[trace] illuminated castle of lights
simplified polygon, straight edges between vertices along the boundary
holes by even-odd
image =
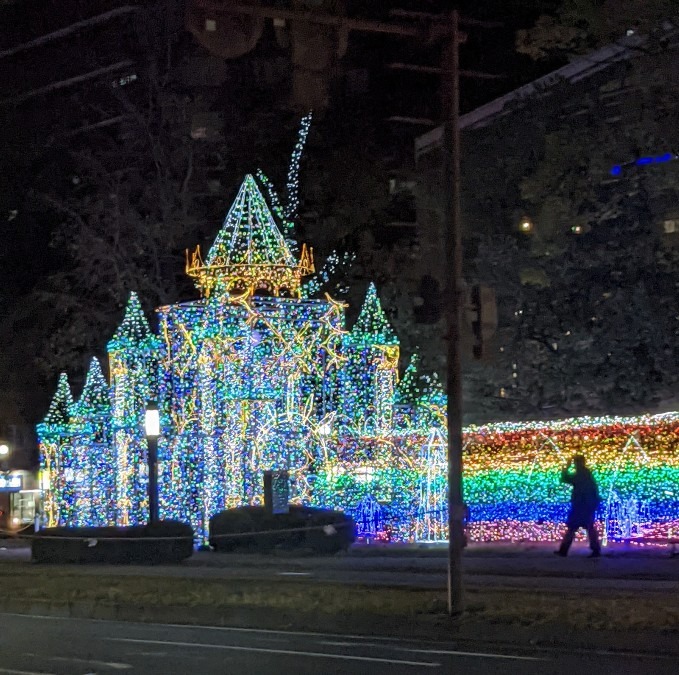
[[[315,272],[312,250],[284,237],[275,219],[280,210],[268,204],[256,179],[247,175],[217,237],[205,259],[198,248],[187,260],[187,270],[201,293],[201,299],[158,308],[158,333],[152,332],[136,295],[131,294],[122,323],[109,343],[109,381],[94,358],[79,400],[74,402],[64,373],[45,419],[39,426],[44,525],[125,525],[146,522],[148,473],[143,414],[149,401],[157,401],[162,416],[158,450],[159,516],[191,522],[199,542],[206,540],[209,518],[220,510],[263,501],[263,471],[288,470],[291,502],[345,510],[354,517],[360,536],[380,540],[434,542],[447,539],[445,394],[436,378],[421,379],[414,356],[399,380],[399,342],[381,307],[373,284],[352,330],[345,327],[345,306],[328,296],[316,298],[318,286],[304,280]],[[583,418],[563,421],[489,425],[465,429],[464,490],[469,509],[468,531],[472,540],[553,540],[559,538],[571,495],[559,482],[561,468],[574,452],[585,453],[598,479],[603,500],[600,517],[608,540],[671,534],[679,526],[679,414],[630,418]]]

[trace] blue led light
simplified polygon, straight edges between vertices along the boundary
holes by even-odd
[[[610,171],[611,175],[616,176],[621,176],[624,167],[631,166],[646,166],[658,163],[664,163],[676,160],[678,158],[674,153],[668,152],[661,155],[655,156],[650,156],[642,157],[622,165],[614,165]]]

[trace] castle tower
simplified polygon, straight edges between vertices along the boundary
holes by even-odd
[[[136,293],[132,292],[127,305],[123,321],[108,344],[111,385],[111,429],[115,462],[116,486],[116,524],[129,525],[146,522],[148,513],[147,494],[148,468],[147,447],[144,430],[144,412],[149,401],[157,399],[157,364],[159,344],[157,338],[152,334]]]
[[[298,259],[291,252],[254,178],[247,174],[213,244],[204,260],[199,249],[188,256],[186,270],[202,294],[201,300],[159,309],[160,332],[166,342],[160,380],[170,422],[181,421],[181,426],[172,429],[171,440],[162,451],[161,512],[165,495],[182,495],[167,505],[167,516],[189,518],[201,538],[205,536],[210,516],[219,510],[262,500],[263,471],[274,468],[288,469],[292,475],[305,467],[311,446],[301,431],[309,415],[315,415],[315,401],[320,398],[330,351],[336,364],[342,336],[343,308],[338,302],[302,299],[301,284],[303,277],[313,272],[312,250],[302,246]]]
[[[345,338],[345,347],[348,359],[342,390],[342,411],[346,414],[361,428],[366,427],[375,435],[384,435],[392,430],[394,394],[398,376],[399,342],[381,306],[374,284],[370,283],[366,297],[358,318],[352,330]]]
[[[50,404],[46,417],[37,427],[39,443],[41,475],[40,480],[43,497],[44,524],[49,527],[53,527],[68,520],[73,507],[73,488],[74,476],[73,463],[74,459],[71,444],[71,409],[74,402],[66,373],[61,373],[58,382],[57,390]]]
[[[115,475],[110,423],[111,408],[109,386],[103,374],[98,359],[92,358],[82,393],[79,399],[71,408],[72,432],[73,437],[72,442],[75,461],[75,508],[73,523],[78,526],[101,526],[115,523]]]

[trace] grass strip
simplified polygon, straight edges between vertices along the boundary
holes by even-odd
[[[445,617],[445,593],[435,590],[357,586],[328,583],[310,583],[304,580],[208,579],[135,575],[124,576],[84,573],[76,567],[44,567],[0,563],[0,583],[7,597],[15,602],[65,604],[83,602],[131,608],[185,607],[195,609],[223,610],[244,609],[279,611],[298,615],[308,624],[316,616],[345,618],[349,616],[402,618],[412,621],[418,617],[436,619]],[[471,589],[467,593],[467,611],[461,621],[527,627],[559,626],[572,631],[648,631],[679,632],[679,603],[668,594],[636,594],[615,592],[602,597],[529,590]]]

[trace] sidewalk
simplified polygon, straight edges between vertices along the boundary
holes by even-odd
[[[133,576],[139,574],[155,577],[206,579],[246,579],[275,580],[284,577],[299,577],[310,583],[328,582],[351,585],[410,588],[443,589],[446,585],[447,560],[445,548],[419,550],[414,547],[386,548],[370,548],[358,546],[345,555],[325,556],[308,556],[283,552],[272,555],[256,554],[229,554],[199,551],[181,565],[137,566],[76,566],[80,573],[87,575],[108,574],[116,576]],[[553,556],[553,546],[473,545],[464,552],[463,563],[466,584],[472,588],[518,589],[558,592],[585,592],[595,595],[604,595],[612,592],[675,593],[679,592],[679,558],[669,558],[667,552],[660,549],[639,549],[610,548],[600,559],[590,559],[586,548],[578,545],[567,559]],[[14,545],[6,547],[0,541],[0,563],[20,563],[30,561],[30,548]]]

